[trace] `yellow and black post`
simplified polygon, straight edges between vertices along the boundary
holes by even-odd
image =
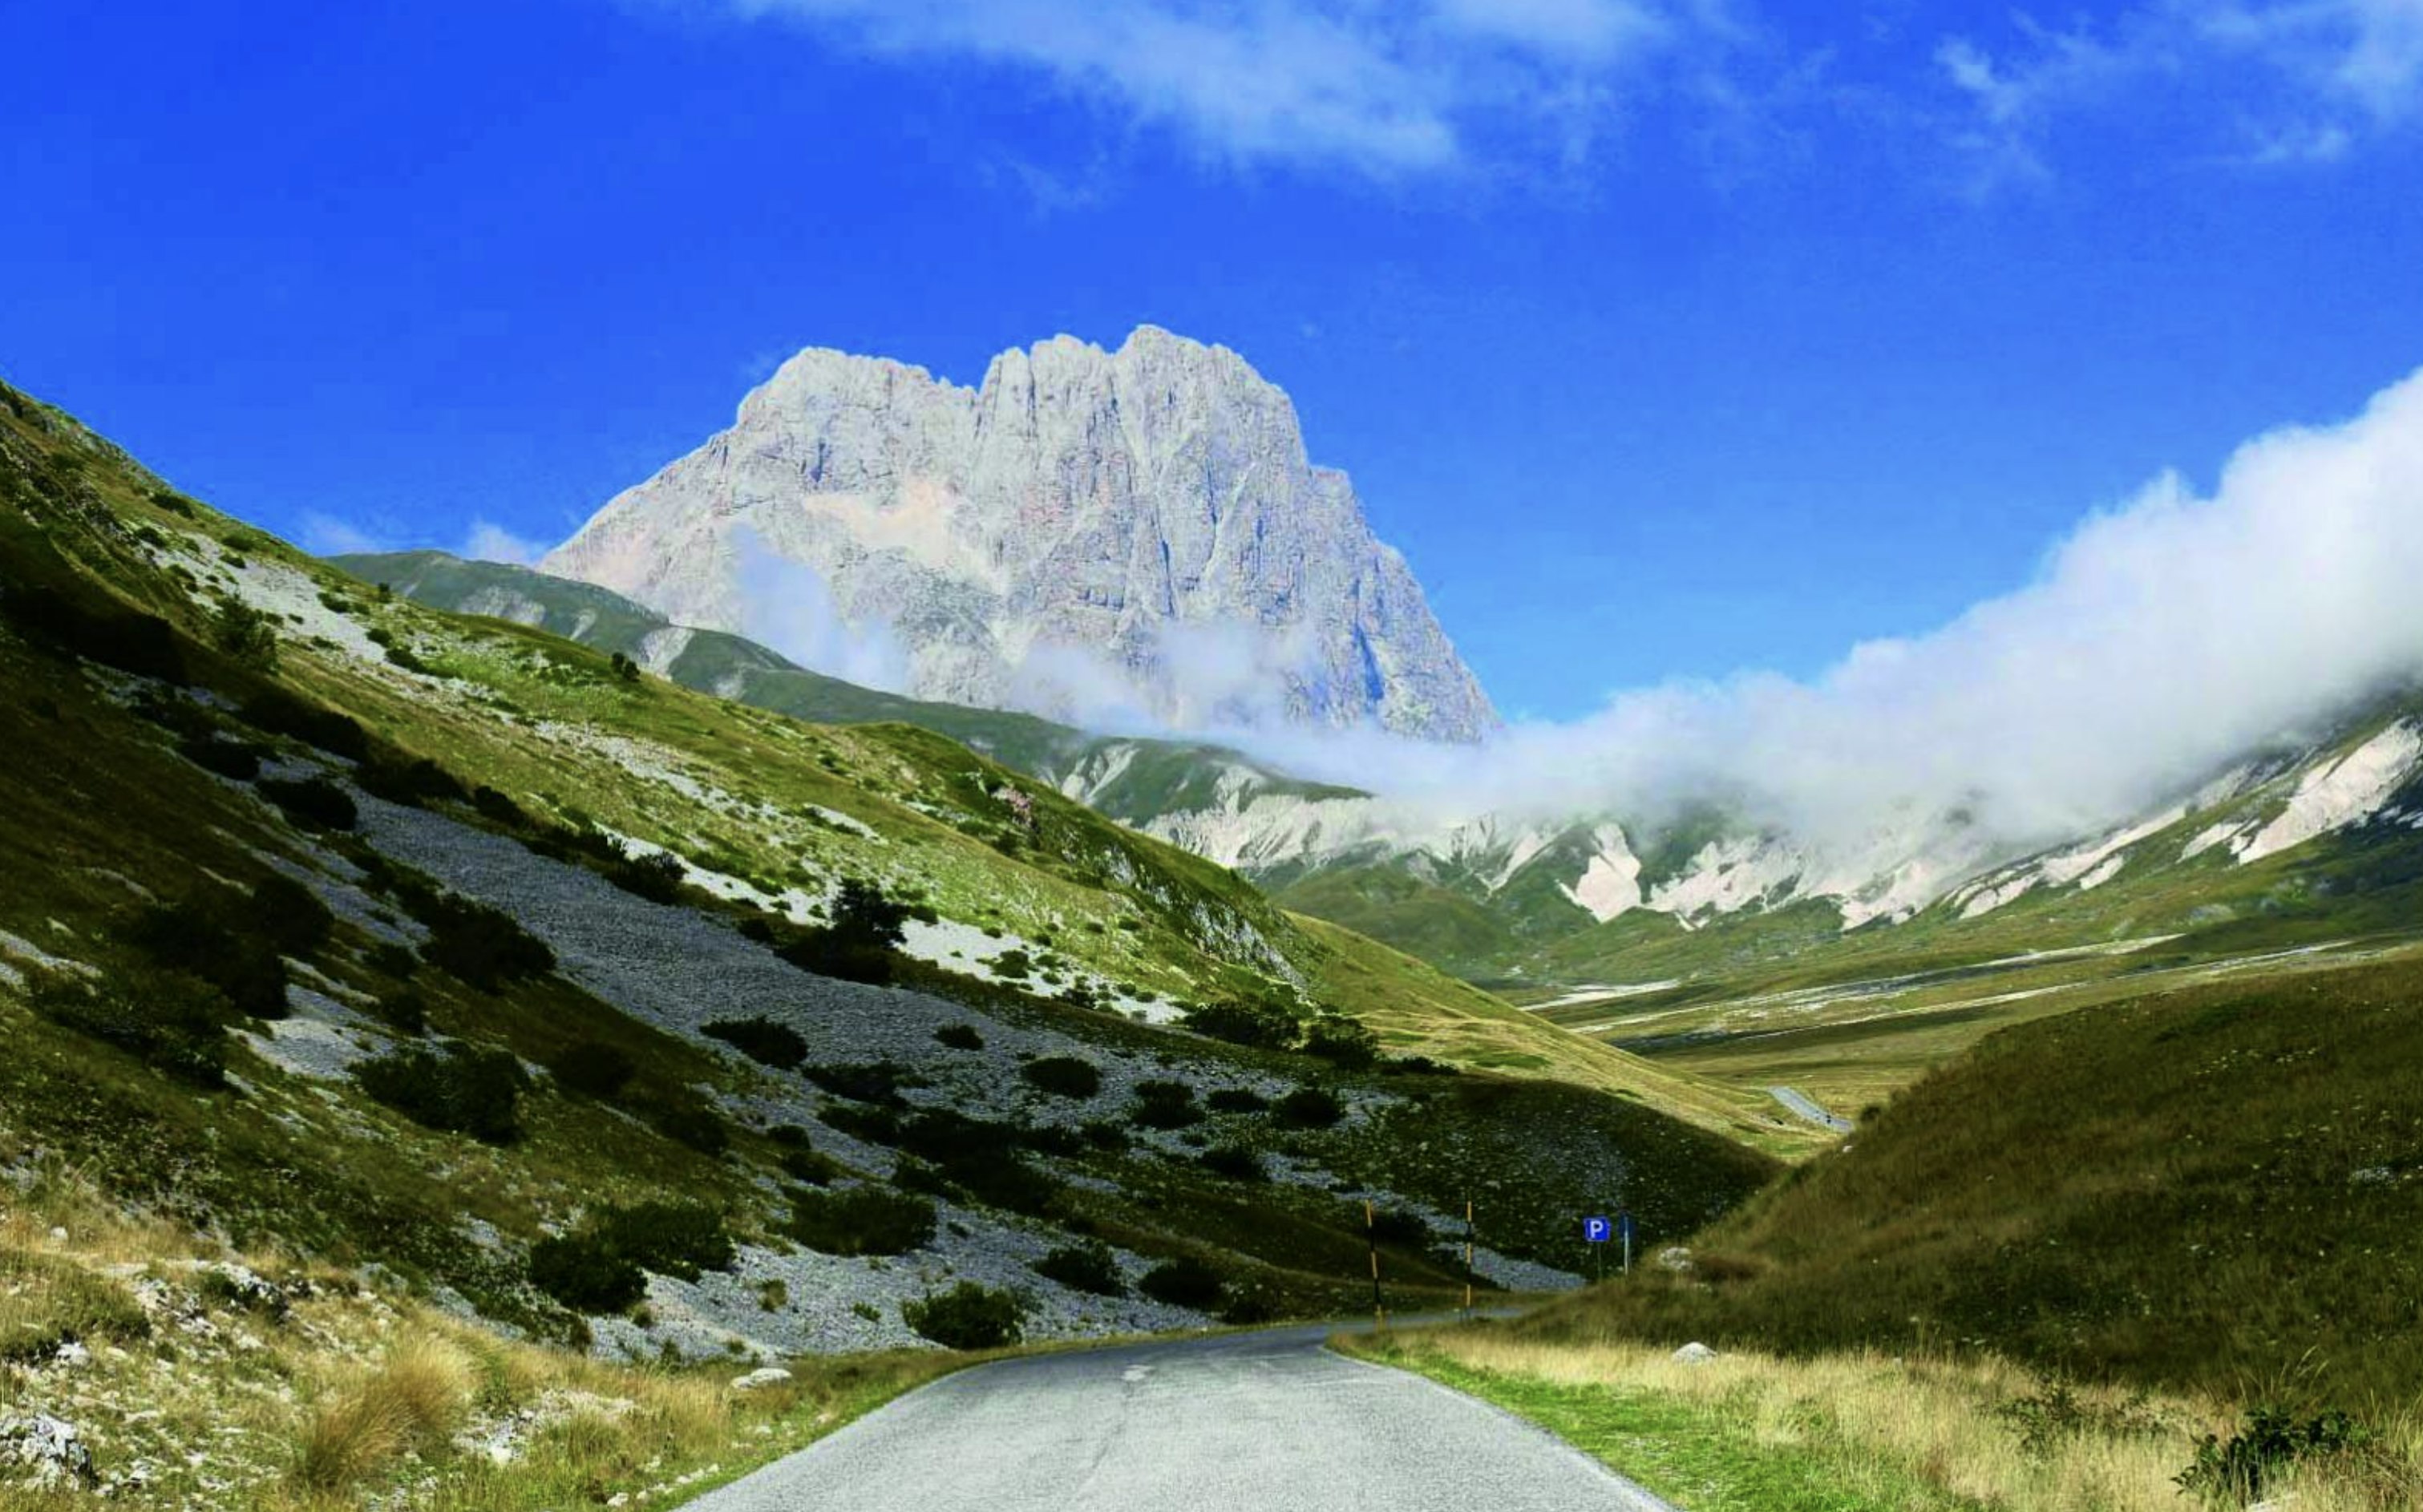
[[[1372,1288],[1372,1298],[1376,1328],[1385,1329],[1386,1325],[1379,1258],[1376,1238],[1376,1210],[1373,1201],[1366,1199],[1367,1236]]]
[[[1468,1197],[1466,1206],[1466,1243],[1465,1247],[1465,1277],[1464,1292],[1464,1311],[1468,1317],[1474,1309],[1473,1289],[1475,1245],[1474,1205]]]

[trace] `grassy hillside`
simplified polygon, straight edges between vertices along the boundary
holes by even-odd
[[[1027,714],[916,700],[844,682],[798,666],[766,646],[728,633],[675,626],[655,612],[605,589],[506,564],[463,560],[438,551],[334,556],[331,564],[430,606],[522,623],[607,653],[626,654],[681,685],[815,722],[831,724],[901,723],[935,732],[1030,777],[1082,786],[1090,808],[1130,824],[1210,801],[1213,788],[1232,770],[1246,772],[1261,792],[1309,797],[1352,795],[1350,790],[1298,780],[1256,765],[1239,752],[1198,744],[1096,735]]]
[[[1527,1331],[1551,1340],[1614,1330],[1678,1343],[1691,1337],[1804,1351],[1845,1347],[1989,1349],[2075,1376],[2394,1413],[2423,1397],[2423,965],[2411,955],[2369,966],[2202,984],[2003,1030],[1871,1115],[1838,1153],[1818,1158],[1697,1240],[1690,1272],[1658,1270],[1560,1305]]]
[[[1483,1287],[1552,1287],[1579,1261],[1571,1215],[1623,1190],[1678,1232],[1742,1201],[1778,1168],[1731,1137],[1759,1120],[1696,1081],[1563,1036],[1382,946],[1292,919],[1232,874],[1127,829],[930,731],[896,723],[818,727],[689,690],[533,627],[429,610],[337,573],[176,493],[55,411],[0,390],[0,1170],[24,1151],[69,1162],[148,1225],[216,1235],[613,1361],[965,1346],[990,1317],[1034,1340],[1335,1311],[1368,1296],[1367,1199],[1396,1306],[1459,1297],[1465,1274],[1449,1230],[1477,1203]],[[1316,1025],[1319,1053],[1212,1040],[1169,1025],[1185,1008],[1235,1000]],[[848,933],[891,909],[897,941]]]

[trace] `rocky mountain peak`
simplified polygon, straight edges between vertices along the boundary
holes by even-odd
[[[784,623],[806,611],[895,651],[900,690],[948,701],[1021,708],[1080,720],[1140,713],[1181,728],[1274,720],[1330,726],[1367,724],[1430,738],[1475,739],[1497,722],[1487,700],[1447,639],[1402,557],[1373,537],[1346,475],[1310,464],[1292,402],[1236,353],[1143,325],[1113,352],[1066,335],[995,356],[974,389],[895,361],[810,348],[746,397],[733,428],[613,500],[543,564],[548,571],[610,587],[679,621],[784,641]]]

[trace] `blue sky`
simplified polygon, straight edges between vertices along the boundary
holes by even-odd
[[[2340,419],[2423,358],[2423,0],[2153,0],[2026,18],[1997,5],[1791,7],[1743,0],[374,0],[359,5],[46,7],[11,17],[12,80],[0,113],[0,374],[83,415],[194,493],[307,542],[462,544],[479,525],[551,543],[607,497],[723,425],[745,387],[802,344],[882,353],[971,382],[991,351],[1065,331],[1110,344],[1144,320],[1237,348],[1296,397],[1315,459],[1351,470],[1380,532],[1406,551],[1449,632],[1509,714],[1569,718],[1620,688],[1759,667],[1812,675],[1866,638],[1922,632],[2029,579],[2077,524],[2174,465],[2200,487],[2237,442],[2284,422]]]

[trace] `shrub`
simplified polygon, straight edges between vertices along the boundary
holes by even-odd
[[[1109,1151],[1124,1151],[1130,1147],[1132,1141],[1128,1131],[1117,1123],[1108,1120],[1091,1120],[1081,1125],[1077,1132],[1088,1145]]]
[[[776,947],[776,953],[794,966],[816,975],[883,986],[893,981],[898,958],[895,950],[850,938],[831,927],[800,930]]]
[[[1226,1284],[1220,1273],[1206,1262],[1190,1255],[1166,1261],[1149,1270],[1139,1280],[1138,1288],[1145,1296],[1169,1305],[1202,1311],[1217,1310],[1226,1293]]]
[[[637,1064],[628,1053],[610,1044],[582,1039],[564,1047],[546,1063],[560,1083],[589,1097],[605,1101],[621,1094],[638,1073]]]
[[[895,1063],[888,1062],[805,1065],[801,1072],[812,1083],[833,1095],[863,1103],[890,1106],[901,1106],[900,1087],[915,1084],[913,1079]]]
[[[990,970],[996,976],[1007,981],[1021,981],[1031,976],[1034,970],[1034,963],[1030,954],[1022,949],[1014,948],[992,958],[989,964]]]
[[[605,875],[619,888],[650,901],[670,905],[680,900],[688,874],[679,858],[665,851],[638,855],[617,849],[618,859],[609,866]]]
[[[420,808],[435,801],[467,801],[470,793],[460,780],[435,761],[425,758],[410,759],[383,755],[363,763],[357,773],[357,780],[365,791],[388,801]]]
[[[209,625],[213,644],[232,659],[264,671],[275,670],[277,664],[278,642],[270,617],[242,600],[230,599],[223,603],[213,616]]]
[[[712,1021],[704,1026],[702,1033],[733,1046],[757,1063],[781,1070],[796,1070],[806,1063],[809,1046],[800,1032],[763,1015],[747,1019]]]
[[[383,940],[373,943],[364,958],[373,969],[399,982],[408,981],[417,973],[420,964],[419,956],[407,946],[396,941]]]
[[[197,506],[193,499],[170,490],[160,489],[151,491],[149,495],[150,501],[159,508],[190,520],[197,518]]]
[[[297,780],[261,779],[256,785],[256,792],[278,808],[289,820],[306,828],[348,831],[358,824],[358,811],[353,799],[342,788],[322,776]]]
[[[187,682],[184,662],[176,632],[162,617],[115,606],[89,606],[45,586],[11,584],[0,597],[0,613],[30,639],[67,654],[180,685]]]
[[[1135,1097],[1131,1111],[1132,1120],[1143,1126],[1165,1130],[1186,1127],[1201,1122],[1206,1114],[1196,1103],[1194,1089],[1186,1082],[1165,1079],[1141,1081],[1135,1088]]]
[[[1300,1087],[1284,1095],[1276,1105],[1276,1117],[1284,1124],[1300,1128],[1324,1128],[1333,1126],[1342,1119],[1345,1110],[1339,1098],[1327,1089],[1316,1087]]]
[[[1362,1022],[1341,1016],[1325,1014],[1316,1017],[1305,1031],[1303,1048],[1308,1053],[1326,1059],[1345,1068],[1367,1068],[1377,1061],[1381,1046],[1377,1034]]]
[[[483,1051],[454,1045],[441,1053],[419,1046],[356,1064],[354,1077],[369,1095],[430,1129],[464,1133],[488,1143],[507,1143],[518,1136],[518,1098],[529,1083],[517,1058],[501,1050]]]
[[[1101,1085],[1101,1070],[1090,1063],[1072,1056],[1051,1056],[1025,1063],[1021,1069],[1021,1078],[1037,1089],[1053,1095],[1077,1100],[1091,1099],[1100,1093]]]
[[[902,1123],[898,1113],[890,1108],[842,1103],[822,1107],[818,1115],[825,1124],[841,1132],[864,1142],[890,1146],[896,1145],[902,1136]]]
[[[1218,1088],[1208,1095],[1207,1105],[1214,1113],[1236,1114],[1259,1113],[1268,1110],[1271,1105],[1267,1099],[1248,1088]]]
[[[96,984],[59,975],[40,980],[30,997],[34,1012],[55,1024],[118,1047],[145,1063],[187,1084],[213,1091],[226,1086],[224,1027],[236,1014],[217,989],[193,977],[172,972],[148,972]]]
[[[1107,1297],[1125,1296],[1127,1287],[1112,1250],[1101,1240],[1085,1240],[1053,1249],[1030,1267],[1037,1274],[1077,1291]]]
[[[720,1157],[729,1149],[732,1138],[728,1124],[709,1106],[687,1092],[660,1102],[648,1109],[645,1115],[650,1126],[659,1133],[704,1156]]]
[[[372,1003],[372,1014],[381,1023],[402,1034],[419,1036],[426,1032],[428,1021],[426,1001],[418,991],[405,988],[381,995]]]
[[[261,752],[246,743],[214,735],[188,737],[179,745],[180,754],[195,764],[216,775],[241,781],[250,781],[258,777],[261,769]]]
[[[636,683],[641,678],[641,669],[630,656],[619,651],[611,654],[610,660],[610,669],[618,680],[627,683]]]
[[[469,800],[475,811],[496,823],[517,827],[528,823],[528,815],[513,798],[499,790],[483,784],[473,788]]]
[[[514,980],[543,976],[555,969],[556,958],[552,951],[504,913],[453,894],[415,893],[405,900],[417,918],[432,932],[423,953],[426,959],[472,986],[493,992]]]
[[[930,1200],[867,1186],[826,1191],[804,1191],[794,1194],[791,1218],[784,1232],[810,1249],[836,1256],[890,1255],[905,1253],[932,1242],[937,1227],[936,1210]]]
[[[528,1264],[531,1282],[536,1288],[571,1310],[585,1314],[625,1313],[645,1296],[645,1277],[641,1268],[593,1234],[541,1238],[531,1249]]]
[[[801,1147],[782,1149],[778,1157],[778,1166],[786,1176],[804,1185],[823,1188],[844,1173],[843,1168],[829,1156],[812,1149]]]
[[[916,1333],[954,1350],[994,1348],[1018,1343],[1022,1337],[1023,1303],[1016,1294],[963,1281],[950,1290],[901,1304],[902,1320]]]
[[[1218,1315],[1222,1322],[1232,1325],[1248,1326],[1270,1322],[1286,1315],[1280,1298],[1271,1289],[1259,1283],[1233,1287],[1226,1303]]]
[[[985,1044],[982,1035],[972,1024],[954,1023],[936,1028],[933,1036],[937,1042],[948,1047],[971,1051],[982,1050]]]
[[[721,1211],[706,1204],[647,1202],[626,1208],[610,1209],[597,1221],[596,1231],[607,1245],[643,1268],[695,1283],[707,1270],[729,1270],[737,1254]]]
[[[254,930],[282,955],[303,956],[318,949],[328,940],[336,921],[333,912],[309,888],[281,874],[272,873],[253,887],[245,912]]]
[[[2303,1421],[2277,1408],[2258,1407],[2249,1412],[2240,1432],[2225,1442],[2209,1433],[2199,1442],[2193,1461],[2174,1479],[2182,1490],[2219,1505],[2244,1506],[2262,1500],[2277,1475],[2307,1458],[2336,1455],[2366,1446],[2375,1437],[2345,1411],[2334,1410]]]
[[[175,904],[150,906],[139,912],[125,932],[127,942],[145,953],[156,967],[200,980],[217,990],[237,1012],[253,1017],[280,1018],[287,1015],[287,972],[275,942],[261,932],[252,913],[252,900],[214,884]]]
[[[1206,1149],[1197,1158],[1200,1165],[1213,1174],[1237,1182],[1259,1183],[1268,1179],[1262,1158],[1250,1148],[1234,1144],[1222,1144]]]
[[[246,701],[238,712],[243,721],[264,732],[286,735],[339,756],[358,762],[370,757],[369,740],[361,726],[351,717],[307,701],[281,688],[269,688]]]
[[[1242,1046],[1274,1049],[1289,1049],[1296,1045],[1303,1031],[1295,1016],[1278,1005],[1265,1002],[1233,1001],[1196,1006],[1182,1018],[1183,1027],[1196,1033]]]

